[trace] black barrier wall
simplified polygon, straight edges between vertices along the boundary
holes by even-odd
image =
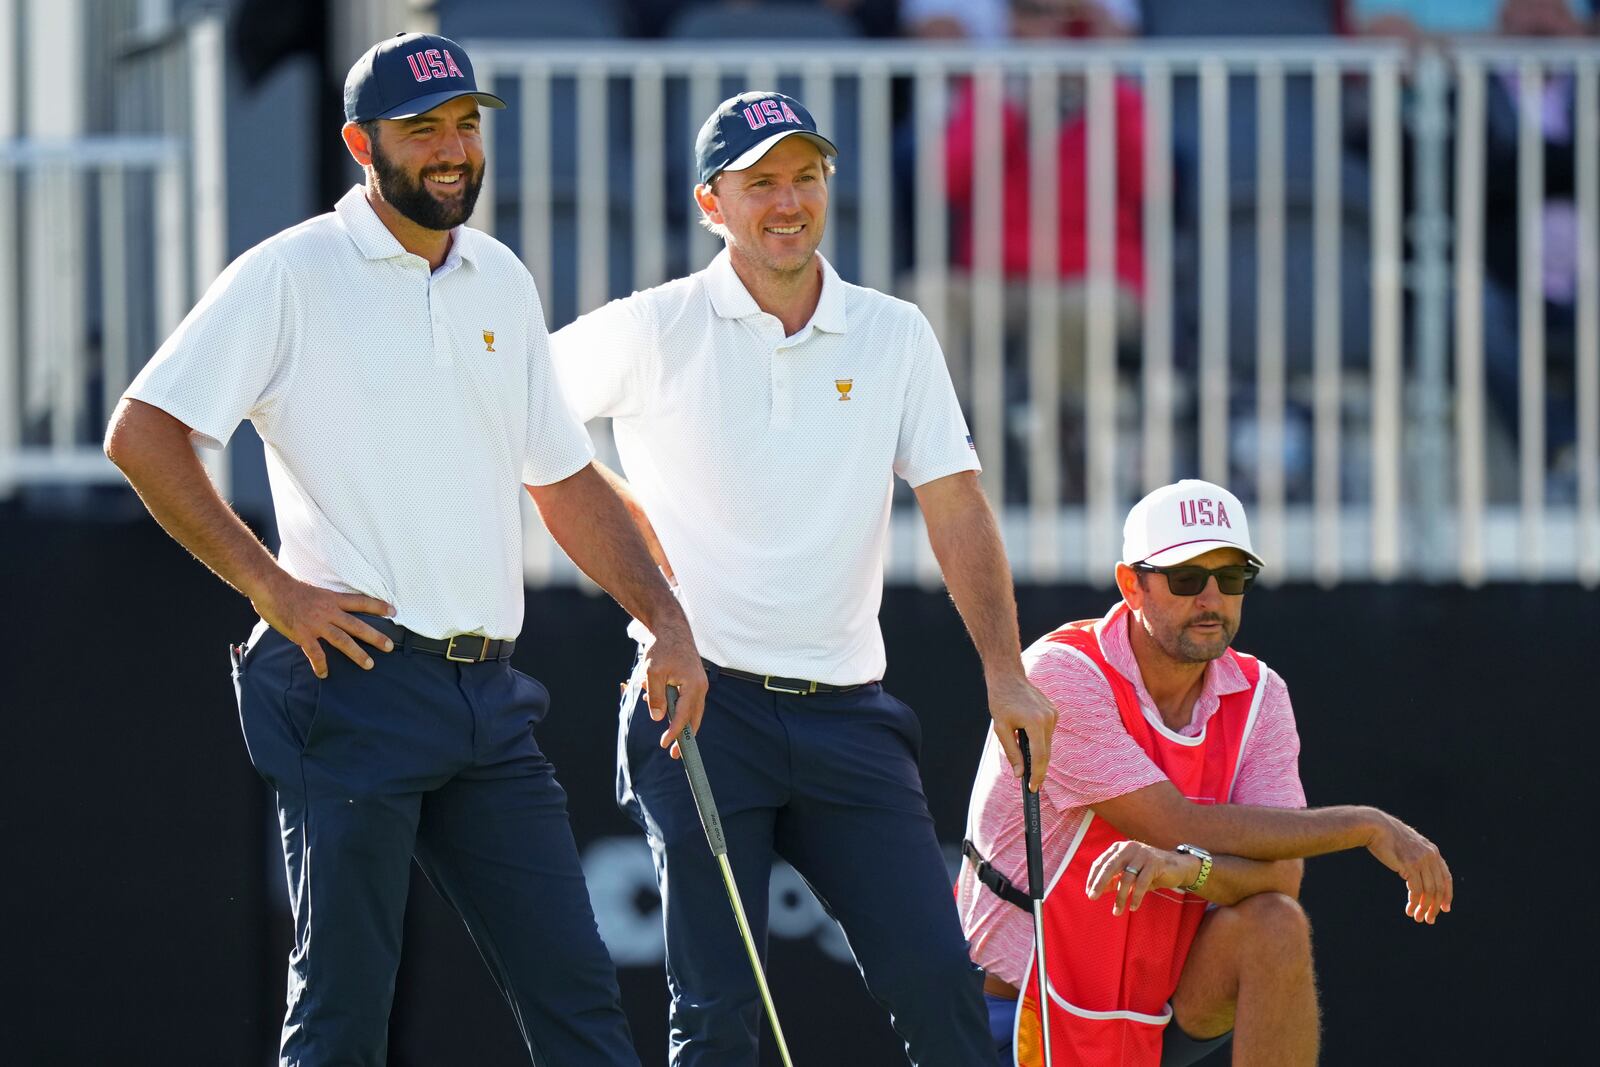
[[[0,512],[6,610],[0,616],[4,862],[5,966],[0,969],[0,1061],[22,1065],[251,1065],[272,1063],[289,932],[269,799],[248,764],[237,726],[225,649],[254,622],[248,606],[145,520],[88,525],[28,519]],[[1238,645],[1270,662],[1290,684],[1303,741],[1301,772],[1312,804],[1373,802],[1412,822],[1440,844],[1456,876],[1456,911],[1428,929],[1403,917],[1404,885],[1362,851],[1309,861],[1303,897],[1312,918],[1323,999],[1326,1064],[1516,1064],[1576,1061],[1595,982],[1588,962],[1596,927],[1583,876],[1593,835],[1583,813],[1600,596],[1570,587],[1357,586],[1252,590]],[[619,960],[624,996],[645,1065],[665,1062],[665,992],[647,853],[612,801],[617,684],[631,661],[621,613],[608,599],[566,590],[531,593],[516,665],[547,683],[554,703],[539,740],[560,771],[601,922]],[[972,770],[987,727],[976,658],[943,594],[891,588],[881,613],[889,651],[889,686],[923,718],[923,772],[943,840],[959,841]],[[389,1061],[397,1067],[523,1064],[511,1020],[460,926],[419,876],[415,881]],[[894,1036],[848,962],[842,940],[785,869],[776,873],[770,973],[797,1064],[901,1064]],[[1068,619],[1102,614],[1110,588],[1024,588],[1019,604],[1025,641]]]

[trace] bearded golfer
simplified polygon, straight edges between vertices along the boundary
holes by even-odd
[[[479,108],[505,105],[477,87],[469,57],[453,40],[406,34],[375,44],[346,78],[344,142],[366,177],[327,213],[273,237],[232,263],[130,387],[109,429],[106,448],[163,527],[255,605],[262,621],[233,657],[240,716],[252,763],[274,789],[295,932],[279,1061],[287,1067],[384,1064],[412,858],[465,923],[515,1016],[530,1058],[541,1064],[637,1065],[611,964],[593,918],[561,788],[531,731],[548,710],[549,693],[509,664],[523,617],[521,490],[525,484],[551,532],[575,562],[658,634],[652,669],[659,715],[669,682],[682,689],[679,726],[698,717],[706,681],[686,621],[614,493],[590,464],[590,446],[555,385],[540,301],[529,273],[506,247],[467,226],[485,167]],[[274,559],[215,493],[191,443],[223,444],[246,417],[263,437],[283,551]]]
[[[1034,643],[1024,656],[1029,675],[1059,711],[1055,740],[1041,797],[1047,895],[1044,904],[1053,1067],[1177,1067],[1193,1063],[1233,1036],[1234,1067],[1298,1067],[1316,1062],[1318,1015],[1308,920],[1296,900],[1305,857],[1362,846],[1406,881],[1406,915],[1429,924],[1452,905],[1451,875],[1437,848],[1409,826],[1373,807],[1306,808],[1298,771],[1299,742],[1286,686],[1267,665],[1230,647],[1240,624],[1244,595],[1260,569],[1240,500],[1220,486],[1190,479],[1155,490],[1130,510],[1115,576],[1122,598],[1102,619],[1070,623]],[[973,795],[958,901],[976,961],[985,967],[992,1027],[1002,1063],[1038,1067],[1042,1056],[1029,906],[1014,888],[1026,884],[1023,811],[1000,754],[991,747],[983,757]]]

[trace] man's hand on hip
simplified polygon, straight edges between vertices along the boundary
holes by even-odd
[[[1016,674],[990,679],[988,687],[989,705],[995,733],[1006,753],[1016,778],[1023,775],[1023,763],[1016,735],[1019,730],[1025,733],[1029,743],[1032,774],[1027,786],[1036,793],[1042,787],[1050,755],[1050,747],[1057,714],[1048,699],[1033,686],[1019,670]]]
[[[660,739],[661,748],[669,748],[673,758],[681,758],[677,738],[687,724],[698,735],[709,684],[688,624],[684,622],[657,634],[647,653],[646,693],[651,718],[659,722],[666,718],[667,711],[666,690],[669,685],[678,689],[677,713]]]
[[[393,641],[351,613],[363,613],[392,618],[396,610],[384,601],[358,594],[339,593],[304,583],[285,574],[266,591],[252,598],[252,605],[266,622],[301,648],[319,679],[328,677],[328,666],[323,641],[342,652],[357,665],[370,670],[375,663],[358,640],[384,652],[393,651]]]

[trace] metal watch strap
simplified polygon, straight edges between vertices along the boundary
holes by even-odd
[[[1213,865],[1213,857],[1208,851],[1188,844],[1179,844],[1175,850],[1180,853],[1194,856],[1201,861],[1200,871],[1196,878],[1191,884],[1178,887],[1182,892],[1191,893],[1196,893],[1203,887],[1210,875]]]

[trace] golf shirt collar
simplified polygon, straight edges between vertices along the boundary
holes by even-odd
[[[355,185],[336,204],[335,211],[345,229],[365,259],[376,261],[410,254],[383,222],[367,199],[363,185]],[[450,231],[452,239],[445,261],[435,273],[446,273],[465,262],[476,263],[475,232],[464,226],[457,226]]]
[[[721,318],[735,320],[767,314],[757,304],[732,266],[729,253],[725,247],[706,268],[706,287],[714,312]],[[830,333],[841,334],[846,332],[846,296],[843,282],[829,262],[818,252],[815,256],[822,269],[822,288],[818,304],[807,326]]]

